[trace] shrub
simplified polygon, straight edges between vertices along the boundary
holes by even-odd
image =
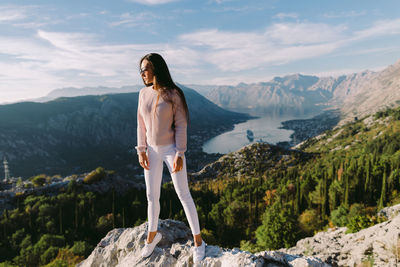
[[[346,206],[344,205],[340,205],[338,208],[332,211],[331,216],[330,218],[334,225],[342,227],[342,226],[346,226],[346,225],[348,222],[347,216],[348,212],[348,210]]]
[[[260,250],[258,246],[256,245],[258,244],[255,244],[248,240],[241,240],[240,243],[240,249],[244,251],[248,251],[252,253],[255,253],[259,251]]]
[[[41,264],[43,265],[48,263],[56,257],[58,253],[59,248],[58,247],[54,247],[50,246],[40,257]]]
[[[83,179],[84,183],[90,184],[101,180],[102,179],[106,177],[106,173],[103,167],[99,167],[95,169],[97,170],[92,171]]]
[[[64,248],[62,248],[58,250],[58,254],[54,260],[52,262],[45,266],[46,267],[64,267],[75,266],[80,262],[84,260],[84,257],[75,255],[74,254],[70,249]]]
[[[365,210],[365,206],[363,204],[357,203],[355,203],[351,205],[349,210],[348,217],[349,221],[352,217],[359,216],[364,216],[366,215]]]
[[[30,180],[34,185],[35,187],[42,186],[46,183],[47,179],[46,181],[46,176],[44,175],[40,175],[30,178]]]
[[[202,238],[207,242],[205,243],[212,244],[217,244],[217,241],[216,241],[214,232],[211,230],[205,229],[207,228],[202,228],[201,230],[201,234]]]
[[[105,232],[111,230],[112,228],[112,222],[113,214],[111,213],[103,216],[99,217],[98,221],[96,225],[97,230],[101,232]]]
[[[93,246],[88,243],[89,242],[83,241],[76,241],[70,250],[74,255],[83,256],[85,257],[89,255],[93,249]]]
[[[305,210],[298,218],[300,229],[301,227],[302,231],[308,235],[312,235],[315,231],[319,230],[322,223],[319,219],[318,212],[314,209],[307,209],[309,210]]]
[[[17,230],[12,236],[10,241],[11,245],[14,250],[18,250],[22,241],[26,236],[27,235],[24,228]]]
[[[348,224],[346,225],[348,229],[346,232],[347,233],[352,233],[357,232],[365,228],[372,226],[374,224],[365,216],[358,215],[350,218]]]

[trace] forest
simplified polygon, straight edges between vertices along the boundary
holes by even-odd
[[[375,214],[383,207],[400,203],[400,109],[389,109],[377,113],[369,118],[363,118],[328,131],[320,136],[309,139],[295,150],[286,150],[264,143],[252,144],[223,158],[218,166],[218,175],[190,182],[191,192],[198,210],[203,236],[207,243],[231,248],[236,247],[253,252],[293,246],[300,239],[335,226],[347,226],[349,232],[355,232],[385,220]],[[105,195],[84,190],[81,184],[71,180],[65,190],[54,195],[29,195],[21,194],[16,197],[15,209],[4,210],[0,218],[0,266],[73,266],[88,256],[99,241],[113,228],[138,226],[146,221],[147,211],[146,194],[144,190],[132,189],[122,196],[112,188]],[[182,207],[171,182],[162,185],[160,219],[169,218],[187,222]],[[84,183],[95,183],[100,179],[106,179],[114,173],[99,167],[85,178]],[[52,179],[44,175],[30,178],[34,186],[40,186]]]

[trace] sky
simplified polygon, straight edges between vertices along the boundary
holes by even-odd
[[[182,84],[235,85],[241,82],[248,83],[265,82],[276,76],[282,76],[297,73],[322,76],[337,75],[369,70],[380,70],[400,59],[400,1],[396,0],[338,0],[332,1],[252,0],[86,0],[0,0],[0,103],[19,101],[43,96],[56,88],[95,86],[119,87],[128,85],[141,84],[138,62],[143,55],[152,52],[159,53],[165,58],[174,80]]]

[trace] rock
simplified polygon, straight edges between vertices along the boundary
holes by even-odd
[[[280,251],[285,253],[303,255],[313,255],[334,266],[355,266],[365,262],[373,262],[374,266],[396,266],[396,250],[400,253],[400,240],[399,236],[400,232],[400,214],[387,221],[362,230],[356,233],[346,234],[346,227],[343,227],[329,230],[326,232],[318,232],[315,236],[303,239],[297,242],[296,246],[288,249],[281,249]],[[387,210],[391,210],[389,207]]]
[[[400,214],[400,204],[397,205],[388,207],[386,207],[379,211],[377,215],[380,216],[386,217],[388,219],[392,219],[398,215]]]
[[[117,266],[121,267],[130,266],[161,266],[165,267],[172,266],[193,266],[193,262],[192,251],[193,245],[191,230],[182,222],[168,219],[166,220],[159,220],[158,230],[163,236],[162,240],[157,245],[150,257],[143,259],[140,254],[145,242],[147,235],[147,222],[139,226],[132,228],[122,228],[114,229],[107,234],[98,244],[88,258],[77,265],[79,267],[110,267]],[[243,266],[251,266],[255,267],[268,266],[272,267],[277,266],[313,266],[317,267],[330,266],[318,259],[313,257],[305,257],[294,255],[290,255],[283,252],[273,251],[265,251],[254,254],[236,248],[232,249],[221,248],[213,245],[207,245],[206,250],[206,257],[198,266],[218,267]]]

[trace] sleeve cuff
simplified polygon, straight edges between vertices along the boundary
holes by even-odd
[[[181,157],[183,158],[184,156],[184,152],[180,151],[177,151],[176,154],[176,156]]]
[[[135,149],[137,150],[137,154],[139,154],[143,152],[146,152],[146,147],[140,146],[136,146]]]

